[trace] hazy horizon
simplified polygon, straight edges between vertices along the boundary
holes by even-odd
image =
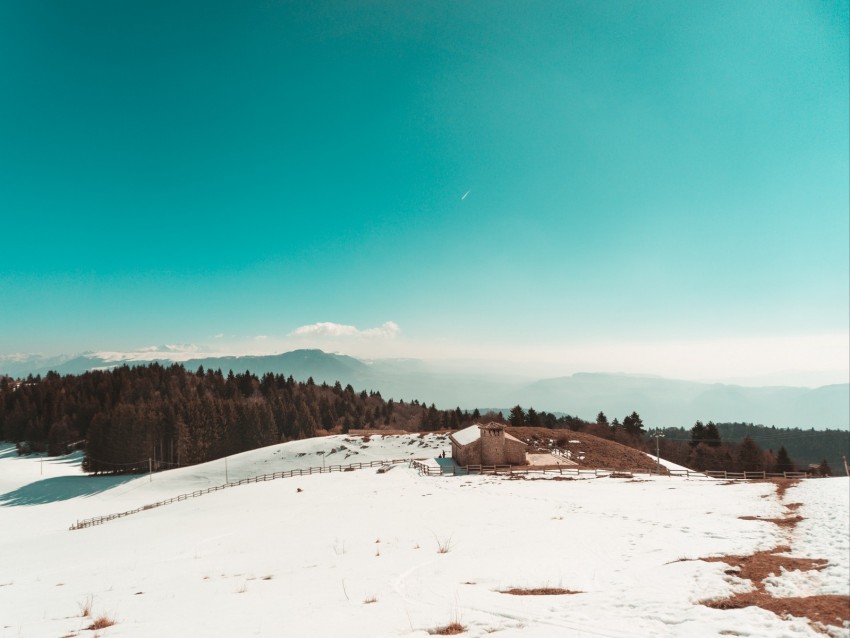
[[[131,350],[107,350],[52,353],[0,353],[0,372],[4,372],[2,362],[36,356],[47,359],[97,355],[115,360],[142,361],[156,359],[165,359],[180,362],[203,358],[255,356],[271,356],[302,349],[315,349],[328,353],[353,357],[365,361],[415,361],[428,365],[431,372],[452,373],[482,377],[489,376],[532,380],[570,376],[576,374],[603,374],[674,379],[706,383],[720,383],[753,387],[764,386],[782,386],[817,387],[850,382],[845,373],[839,370],[801,370],[779,369],[767,373],[744,375],[740,369],[736,375],[690,375],[681,369],[671,368],[664,369],[647,365],[624,366],[622,358],[605,367],[606,359],[597,357],[583,367],[571,366],[555,361],[501,359],[496,357],[480,358],[435,357],[432,353],[401,349],[378,356],[366,349],[356,347],[347,349],[333,346],[345,346],[339,343],[309,341],[292,343],[278,347],[246,349],[230,348],[219,349],[190,344],[150,346]],[[841,352],[840,346],[829,351]]]

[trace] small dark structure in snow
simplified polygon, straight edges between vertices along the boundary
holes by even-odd
[[[452,447],[452,458],[459,466],[480,465],[488,466],[501,465],[526,465],[526,444],[505,432],[505,426],[498,423],[492,422],[485,425],[475,424],[449,435]]]

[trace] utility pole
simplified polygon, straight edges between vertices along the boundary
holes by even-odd
[[[848,467],[848,462],[846,456],[842,455],[843,463],[844,463],[845,471],[848,477],[850,477],[850,467]]]
[[[664,435],[659,428],[656,428],[655,432],[652,436],[656,441],[656,457],[657,467],[660,474],[660,452],[659,439],[664,437]]]
[[[224,459],[225,469],[225,481],[226,485],[229,482],[228,477],[228,469],[227,458],[225,455]]]
[[[150,457],[149,458],[149,482],[152,482],[152,461]]]

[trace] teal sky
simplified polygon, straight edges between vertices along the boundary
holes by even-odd
[[[599,367],[685,376],[739,375],[742,362],[692,359],[679,372],[655,362],[652,351],[698,343],[747,344],[774,357],[753,375],[801,369],[847,375],[850,271],[848,2],[703,1],[634,3],[609,1],[303,2],[241,0],[233,2],[3,0],[0,17],[0,353],[135,349],[155,344],[197,344],[201,350],[258,351],[317,345],[332,332],[336,349],[362,355],[497,358],[588,368],[597,347]],[[617,344],[640,352],[646,366],[616,360]],[[357,327],[357,334],[333,328],[296,331],[319,321]],[[362,333],[391,321],[399,328]]]

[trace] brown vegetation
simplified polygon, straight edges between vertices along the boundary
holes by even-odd
[[[90,624],[86,629],[89,630],[97,630],[104,629],[108,627],[113,626],[117,622],[112,618],[105,615],[101,615]]]
[[[80,616],[85,617],[90,617],[93,603],[93,596],[88,596],[85,600],[79,603],[78,604],[80,611]]]
[[[797,523],[804,519],[800,515],[792,517],[776,518],[766,518],[755,516],[742,516],[738,518],[741,520],[752,520],[772,523],[782,527],[787,527],[791,528],[795,527]]]
[[[772,575],[780,574],[783,569],[787,571],[807,571],[824,569],[829,563],[823,559],[797,558],[779,554],[788,554],[791,550],[789,546],[781,545],[769,551],[758,552],[747,556],[726,556],[702,558],[704,562],[724,562],[734,567],[726,572],[751,581],[755,590],[747,592],[734,594],[725,598],[705,601],[701,604],[716,609],[733,609],[755,606],[772,612],[781,617],[790,616],[808,619],[816,630],[822,631],[825,625],[841,626],[850,620],[850,596],[820,595],[805,597],[773,597],[766,590],[764,581]],[[788,529],[788,534],[803,517],[790,515],[782,518],[766,518],[751,516],[739,517],[744,520],[756,520],[773,523]],[[796,484],[797,480],[778,479],[770,481],[775,484],[777,497],[782,501],[788,488]],[[801,503],[792,503],[785,506],[789,514],[801,508]]]
[[[791,549],[787,546],[778,546],[771,550],[758,552],[748,556],[728,556],[701,558],[703,562],[723,562],[738,568],[734,573],[741,578],[751,580],[756,588],[764,590],[763,581],[769,576],[781,573],[781,569],[788,571],[798,570],[802,571],[819,570],[827,566],[827,561],[820,559],[798,558],[783,556],[778,554],[787,554]]]
[[[724,562],[734,567],[726,572],[751,581],[755,590],[747,592],[734,594],[726,598],[706,601],[701,604],[717,609],[733,609],[755,606],[772,612],[782,617],[791,616],[808,619],[816,630],[821,631],[825,625],[841,626],[850,620],[850,597],[837,595],[820,595],[805,597],[773,597],[766,590],[764,581],[771,576],[786,571],[807,571],[824,569],[829,563],[823,559],[799,558],[782,555],[790,552],[790,546],[780,545],[769,551],[757,552],[748,556],[728,556],[701,558],[706,562]],[[797,515],[780,518],[764,518],[752,516],[739,517],[744,520],[756,520],[773,523],[791,530],[804,518]],[[783,498],[787,489],[797,481],[780,480],[775,482],[779,498]],[[802,504],[794,503],[786,506],[789,512],[796,511]]]
[[[576,460],[576,452],[584,453],[584,460],[578,463],[580,467],[591,468],[606,468],[622,470],[638,469],[647,470],[658,469],[655,460],[638,450],[614,441],[604,439],[585,432],[537,427],[507,427],[506,431],[517,438],[538,447],[548,447],[550,439],[560,449],[569,449],[573,454],[573,460]],[[579,444],[569,444],[570,440],[579,441]]]
[[[453,622],[445,626],[433,629],[429,633],[433,635],[457,635],[461,633],[465,632],[466,628],[458,622]]]
[[[784,499],[786,491],[791,487],[795,486],[799,483],[799,479],[783,479],[779,478],[772,481],[776,487],[776,495],[780,501]],[[798,506],[800,504],[795,504]]]
[[[576,590],[572,590],[561,588],[543,587],[541,588],[512,588],[504,590],[498,590],[500,593],[523,596],[530,595],[571,595],[580,593],[584,593]]]
[[[850,622],[850,597],[837,595],[821,595],[806,597],[775,598],[762,591],[755,591],[735,595],[729,598],[717,601],[709,601],[702,604],[717,609],[734,609],[755,606],[769,611],[781,617],[790,616],[808,619],[818,631],[822,629],[815,624],[823,625],[842,626],[845,622]]]

